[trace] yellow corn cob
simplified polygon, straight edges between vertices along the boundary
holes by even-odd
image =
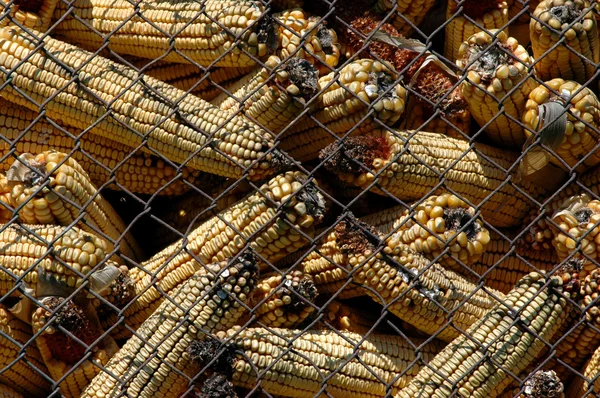
[[[262,327],[275,328],[296,328],[312,314],[315,308],[313,304],[318,294],[311,277],[297,270],[286,272],[282,275],[277,272],[264,275],[258,283],[257,288],[252,295],[249,304],[253,311],[253,322]],[[247,322],[242,319],[243,325]]]
[[[11,195],[11,189],[6,178],[4,174],[0,173],[0,224],[4,224],[9,222],[12,218],[14,214],[15,207]]]
[[[508,8],[508,16],[511,21],[511,25],[509,28],[510,30],[515,22],[513,22],[513,18],[517,17],[516,24],[530,23],[530,16],[534,11],[540,2],[540,0],[529,0],[529,4],[527,9],[526,0],[506,0]],[[525,8],[529,11],[522,12]]]
[[[422,23],[431,7],[435,4],[435,0],[417,0],[413,1],[409,0],[378,0],[375,6],[375,11],[387,15],[396,7],[390,22],[398,31],[401,35],[408,36],[413,30],[411,24],[417,26]]]
[[[36,153],[51,150],[68,153],[84,168],[94,185],[101,186],[111,179],[111,172],[114,172],[114,181],[118,184],[110,184],[105,188],[118,190],[120,186],[132,193],[165,195],[166,196],[179,195],[190,189],[190,185],[203,186],[202,181],[207,177],[203,173],[191,170],[187,167],[181,167],[181,178],[174,180],[178,173],[177,169],[164,161],[147,153],[141,152],[132,154],[133,149],[91,133],[81,134],[81,130],[66,128],[72,135],[66,134],[44,119],[37,120],[39,113],[0,98],[0,109],[4,110],[0,116],[0,134],[8,141],[0,140],[0,150],[3,156],[11,150],[11,142],[17,156],[25,152]],[[7,161],[0,162],[0,170],[5,172],[11,164]],[[79,142],[79,148],[73,152]]]
[[[332,29],[326,28],[326,21],[320,17],[311,16],[300,8],[295,8],[286,10],[274,15],[274,17],[278,23],[277,28],[279,37],[276,55],[284,61],[288,58],[301,58],[305,59],[317,68],[320,74],[324,75],[330,72],[337,66],[340,56],[340,48],[336,32]]]
[[[274,133],[278,133],[300,115],[306,101],[310,100],[318,91],[318,72],[308,61],[298,58],[292,58],[283,64],[277,56],[271,56],[265,63],[266,68],[259,68],[239,80],[228,89],[212,101],[212,104],[233,114],[242,113],[263,128]]]
[[[48,151],[35,155],[27,153],[21,155],[13,164],[7,173],[9,182],[12,186],[11,195],[15,207],[22,207],[19,215],[22,221],[29,224],[42,224],[71,225],[83,214],[83,222],[76,222],[80,228],[88,232],[106,235],[109,240],[109,251],[113,251],[113,243],[120,246],[120,251],[126,256],[135,260],[141,259],[143,254],[132,235],[126,231],[126,226],[112,207],[100,194],[78,162],[66,154],[53,151]]]
[[[464,138],[469,136],[470,132],[470,126],[471,116],[467,109],[460,112],[455,112],[452,118],[445,116],[433,116],[429,114],[427,106],[412,95],[408,100],[401,125],[401,129],[428,131],[445,135],[456,138]]]
[[[492,143],[502,148],[516,148],[521,149],[526,139],[523,128],[519,123],[529,94],[536,88],[537,84],[528,74],[533,61],[527,52],[514,38],[509,37],[505,32],[493,29],[488,32],[479,32],[472,36],[460,46],[456,63],[468,80],[462,81],[461,86],[462,93],[469,106],[470,112],[481,128],[491,121],[485,128],[485,133],[490,139]],[[519,87],[509,95],[508,94],[515,86]]]
[[[600,291],[598,284],[600,281],[600,274],[597,269],[582,278],[580,293],[582,304],[584,311],[578,313],[573,311],[573,321],[569,322],[564,329],[561,337],[565,337],[557,344],[555,358],[559,362],[553,365],[560,377],[566,380],[571,380],[571,369],[578,370],[582,368],[585,363],[591,356],[595,348],[600,345],[600,333],[597,332],[600,327],[600,312],[598,304],[598,299]],[[581,268],[583,261],[578,259],[570,260],[568,264],[574,264],[579,268]],[[578,323],[581,319],[584,322]]]
[[[591,358],[585,365],[581,372],[583,377],[579,376],[571,384],[568,388],[566,396],[568,398],[592,398],[597,396],[600,392],[600,346],[596,347]]]
[[[517,387],[504,392],[500,396],[500,398],[565,398],[564,390],[564,386],[556,372],[551,370],[547,371],[540,370],[528,376],[523,384],[523,388]]]
[[[124,54],[151,59],[159,59],[171,62],[186,63],[190,60],[202,66],[210,65],[228,67],[245,67],[254,65],[256,57],[260,58],[273,50],[270,46],[273,39],[274,29],[272,20],[266,17],[261,18],[265,13],[265,7],[258,1],[209,0],[201,3],[188,1],[174,3],[156,2],[148,2],[135,6],[125,0],[117,1],[96,0],[91,1],[78,0],[70,4],[59,2],[54,13],[54,19],[62,21],[52,30],[55,34],[64,37],[70,42],[86,49],[93,50],[103,47],[105,38],[110,38],[108,48],[119,54]]]
[[[83,231],[75,227],[62,227],[47,225],[23,225],[12,224],[2,226],[0,233],[0,264],[3,264],[3,269],[0,273],[0,295],[4,296],[15,288],[16,278],[20,277],[35,293],[37,284],[40,278],[38,267],[59,282],[71,288],[80,286],[84,281],[84,277],[89,274],[101,261],[105,260],[107,253],[107,242],[95,235]]]
[[[552,217],[553,222],[558,225],[558,229],[553,225],[549,226],[554,236],[552,242],[560,261],[564,260],[573,256],[584,260],[584,272],[590,272],[598,267],[593,263],[600,260],[597,247],[600,243],[600,201],[591,199],[587,194],[581,194],[570,198],[564,201],[561,206]]]
[[[44,397],[50,392],[51,388],[46,376],[39,372],[48,373],[37,348],[32,342],[31,327],[15,317],[3,307],[0,307],[0,366],[3,371],[0,377],[0,382],[15,389],[17,393],[22,394],[26,397]],[[25,355],[19,358],[24,350]],[[0,397],[2,393],[0,388]]]
[[[318,102],[314,105],[313,114],[296,124],[282,135],[281,148],[298,161],[306,161],[316,158],[319,150],[336,141],[337,136],[341,137],[347,134],[365,134],[382,125],[393,125],[403,113],[407,94],[406,89],[400,84],[396,84],[397,75],[380,62],[369,59],[360,59],[347,64],[338,74],[333,72],[319,79],[319,88],[320,94]]]
[[[434,133],[393,130],[395,131],[374,131],[367,137],[353,137],[345,139],[343,149],[338,149],[338,144],[333,144],[321,151],[321,159],[329,158],[324,165],[327,169],[337,174],[338,178],[362,188],[370,187],[373,182],[378,182],[372,191],[379,194],[384,190],[401,200],[419,199],[425,195],[434,194],[442,176],[446,188],[452,190],[464,200],[479,208],[485,221],[497,227],[513,226],[520,223],[532,206],[532,201],[516,190],[516,186],[535,199],[544,193],[543,189],[527,181],[518,184],[513,182],[502,185],[509,177],[507,170],[511,169],[517,158],[517,154],[481,144],[475,144]]]
[[[24,398],[26,397],[17,392],[11,388],[5,385],[0,385],[0,398]]]
[[[0,1],[0,8],[4,9],[2,17],[0,20],[0,28],[5,26],[18,24],[27,28],[37,30],[41,32],[45,32],[51,24],[52,15],[59,0],[13,1]],[[12,2],[11,6],[7,5]]]
[[[536,60],[535,68],[537,76],[543,80],[558,78],[575,81],[582,84],[592,79],[595,73],[595,65],[600,61],[600,51],[596,18],[588,1],[582,0],[544,0],[539,3],[533,12],[530,24],[530,31],[533,55]]]
[[[339,285],[352,281],[349,287],[356,286],[363,288],[366,294],[399,318],[430,335],[436,333],[438,338],[449,341],[456,337],[459,332],[452,327],[445,324],[447,320],[447,311],[457,311],[454,315],[454,324],[464,330],[479,318],[496,303],[487,292],[480,289],[463,277],[434,263],[430,267],[430,262],[404,244],[396,244],[393,251],[388,240],[382,252],[375,252],[375,246],[366,234],[377,237],[381,234],[370,226],[357,220],[342,219],[327,237],[326,242],[331,251],[337,252],[333,271],[312,276],[320,289],[320,281],[329,282],[334,281]],[[502,293],[487,289],[497,297],[503,297]],[[310,268],[304,263],[304,272],[311,274]],[[323,253],[322,245],[314,252]],[[413,282],[421,287],[413,287]]]
[[[219,87],[228,88],[240,78],[245,75],[253,71],[255,67],[238,67],[234,68],[222,67],[218,67],[205,69],[193,64],[183,64],[164,62],[153,62],[149,67],[143,67],[150,61],[145,59],[133,65],[146,75],[162,81],[184,91],[189,92],[201,98],[206,101],[211,101],[224,91]]]
[[[430,367],[426,367],[395,397],[400,398],[417,397],[447,397],[451,396],[472,397],[497,396],[510,384],[513,379],[508,372],[518,375],[530,365],[536,363],[547,344],[566,319],[569,306],[564,296],[569,285],[559,277],[552,277],[548,283],[543,274],[533,272],[522,278],[510,293],[488,313],[448,345],[430,363]]]
[[[386,397],[387,388],[394,392],[403,387],[442,347],[438,342],[424,344],[424,340],[417,340],[414,345],[400,336],[373,335],[365,336],[356,333],[314,330],[305,331],[285,329],[268,330],[260,328],[242,329],[236,326],[225,333],[221,332],[216,335],[221,339],[232,339],[236,354],[231,380],[236,387],[253,388],[258,385],[267,393],[299,398],[312,398],[322,392],[335,397],[364,398]]]
[[[254,288],[258,271],[254,257],[250,255],[242,255],[229,264],[225,261],[208,265],[191,276],[172,296],[172,300],[165,300],[108,363],[105,370],[96,377],[80,397],[115,397],[124,391],[128,396],[143,397],[155,397],[157,393],[162,397],[179,397],[187,389],[188,377],[193,377],[198,370],[190,362],[190,356],[186,349],[191,342],[198,339],[202,340],[211,334],[232,327],[244,313],[246,309],[244,304]]]
[[[0,66],[8,70],[16,69],[10,75],[11,83],[3,88],[0,95],[9,100],[39,112],[38,107],[17,92],[17,88],[39,103],[49,101],[45,106],[46,115],[73,127],[84,129],[95,123],[91,132],[135,148],[145,141],[147,146],[144,150],[154,149],[174,162],[185,163],[188,167],[227,177],[239,178],[248,167],[251,179],[261,179],[278,170],[282,165],[282,155],[276,150],[267,154],[274,144],[273,137],[242,117],[233,117],[202,100],[149,77],[144,77],[143,82],[138,80],[138,73],[131,69],[51,38],[44,38],[43,51],[34,51],[35,46],[30,37],[17,28],[5,27],[0,30]],[[69,83],[73,75],[65,71],[64,67],[78,69],[78,83]],[[33,75],[48,77],[43,82],[36,77],[36,85],[30,84]],[[0,72],[0,82],[5,83],[8,76]],[[110,111],[103,102],[111,102]],[[34,87],[43,88],[40,93]],[[178,103],[176,108],[169,103]],[[138,131],[133,131],[122,123]]]
[[[392,251],[385,254],[393,254],[396,245],[408,245],[412,250],[425,255],[432,260],[440,257],[437,261],[442,265],[463,272],[463,264],[469,266],[479,259],[485,251],[490,240],[490,233],[484,226],[481,218],[475,216],[475,210],[455,195],[446,193],[438,196],[432,194],[423,201],[412,206],[408,209],[402,205],[360,218],[361,221],[375,227],[385,236],[389,237],[388,246]],[[402,250],[402,246],[397,246],[398,250]]]
[[[260,187],[260,191],[248,196],[204,223],[188,234],[187,239],[176,242],[130,271],[130,276],[136,286],[137,299],[124,311],[125,323],[134,330],[145,321],[160,304],[164,296],[163,292],[168,294],[202,267],[199,261],[205,264],[226,259],[239,253],[247,243],[266,260],[272,263],[307,244],[306,236],[310,237],[314,236],[314,225],[320,221],[325,210],[324,201],[314,181],[299,172],[288,172],[272,179]],[[130,333],[126,329],[115,335],[115,338],[126,336]],[[277,210],[282,204],[281,215]]]
[[[487,246],[486,250],[478,261],[470,266],[471,270],[481,277],[484,281],[486,286],[500,291],[507,294],[523,276],[531,272],[540,271],[550,271],[560,262],[558,259],[554,250],[531,250],[530,246],[518,241],[511,245],[511,243],[517,235],[517,230],[500,230],[505,237],[493,231],[490,231],[490,241]],[[514,247],[514,251],[510,250]]]
[[[570,167],[574,167],[580,163],[578,170],[580,171],[600,163],[600,152],[596,148],[599,137],[597,130],[600,125],[600,102],[594,93],[589,89],[573,81],[567,81],[557,78],[538,86],[530,93],[522,120],[526,127],[524,131],[527,137],[538,131],[540,122],[540,105],[555,102],[566,104],[566,100],[570,100],[567,115],[567,124],[563,139],[553,148],[553,152],[559,157],[549,155],[549,161],[557,166],[565,168],[563,161]]]
[[[449,0],[447,5],[446,14],[446,18],[450,21],[445,27],[444,56],[449,60],[454,62],[460,58],[459,53],[459,48],[469,37],[482,30],[499,29],[504,29],[508,24],[508,6],[505,0],[467,0],[459,4],[458,0]],[[462,7],[462,11],[458,10]]]
[[[101,370],[99,366],[105,366],[108,360],[118,351],[118,347],[112,338],[108,336],[101,338],[103,331],[99,325],[97,317],[87,309],[61,297],[47,297],[40,299],[42,307],[35,310],[32,316],[33,331],[40,334],[35,340],[38,348],[52,378],[57,381],[65,377],[59,384],[61,393],[68,398],[78,398],[84,389]],[[86,356],[85,351],[90,347],[94,347],[92,355]],[[83,357],[87,357],[81,364],[77,364]],[[59,327],[64,328],[68,333],[63,332]]]

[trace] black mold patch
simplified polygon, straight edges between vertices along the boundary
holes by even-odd
[[[375,158],[389,159],[390,151],[386,138],[377,137],[359,136],[357,137],[350,137],[344,140],[341,149],[336,142],[329,145],[320,152],[320,159],[322,160],[329,157],[334,152],[333,156],[325,161],[324,165],[326,169],[334,173],[343,174],[351,173],[352,174],[361,174],[367,171],[362,165],[372,169]]]
[[[195,340],[187,347],[187,352],[192,360],[201,367],[205,367],[209,363],[216,357],[218,358],[210,365],[209,369],[220,374],[230,377],[233,372],[233,366],[235,362],[235,346],[232,344],[224,344],[217,340],[212,338],[207,338],[209,339],[201,341]]]
[[[552,371],[538,371],[529,379],[525,383],[525,397],[532,398],[553,398],[561,396],[564,389],[564,387],[557,375]]]
[[[267,45],[268,53],[271,54],[277,49],[278,45],[278,39],[277,24],[271,13],[265,13],[258,23],[258,27],[257,31],[258,39],[259,43],[264,43]]]
[[[392,76],[383,72],[377,73],[370,73],[369,76],[368,83],[378,86],[380,92],[386,92],[385,97],[389,97],[393,95],[394,91],[393,90],[388,92],[387,90],[394,86],[396,82]]]
[[[209,378],[205,381],[200,390],[200,391],[195,394],[197,398],[238,398],[237,394],[235,391],[233,383],[229,381],[227,377],[219,373],[215,373]]]
[[[294,291],[299,295],[304,298],[308,301],[312,303],[316,298],[318,296],[318,292],[316,286],[310,278],[304,278],[297,285],[289,288]],[[286,307],[290,310],[296,312],[300,312],[309,305],[306,301],[296,297],[293,293],[289,295],[294,298],[290,304]]]
[[[324,24],[320,24],[317,33],[317,37],[320,41],[321,47],[326,54],[331,55],[333,52],[333,36],[329,30]]]
[[[319,92],[318,79],[318,73],[314,66],[304,59],[296,58],[292,58],[286,62],[282,69],[288,73],[290,82],[300,89],[301,97],[306,100],[308,100],[315,96]]]
[[[457,231],[461,230],[467,235],[468,239],[473,239],[479,231],[479,226],[474,220],[472,216],[465,209],[461,208],[449,208],[444,210],[443,218],[446,224],[446,229]],[[466,228],[462,228],[466,226]]]
[[[481,75],[482,82],[487,83],[491,82],[495,71],[500,65],[507,64],[509,65],[513,63],[513,60],[508,49],[500,43],[490,46],[486,45],[482,46],[475,46],[475,50],[469,54],[469,62],[475,61],[474,62],[471,67]]]
[[[591,209],[587,208],[583,208],[578,210],[573,214],[579,223],[587,223],[589,222],[592,215],[593,215],[593,211]]]
[[[317,223],[321,221],[325,214],[326,210],[326,203],[325,199],[315,184],[310,182],[304,186],[296,195],[297,200],[302,202],[305,204],[308,214],[314,217]]]
[[[556,19],[562,24],[566,23],[570,24],[576,20],[581,14],[581,11],[576,8],[574,4],[570,3],[562,6],[556,6],[551,8],[550,11],[551,15]]]

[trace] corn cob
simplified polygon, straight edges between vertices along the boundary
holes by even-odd
[[[428,131],[445,135],[456,138],[465,138],[469,136],[470,132],[471,115],[465,108],[462,112],[457,112],[451,117],[442,115],[436,116],[432,114],[431,107],[414,96],[410,96],[407,103],[403,119],[400,125],[402,129]]]
[[[37,346],[52,378],[57,381],[64,377],[59,384],[62,394],[68,398],[78,398],[83,390],[100,370],[98,365],[105,366],[110,358],[118,351],[118,347],[112,338],[108,336],[101,338],[103,331],[95,314],[87,308],[64,298],[48,296],[40,299],[41,307],[35,310],[32,316],[32,324],[34,333],[40,333],[36,340]],[[86,355],[85,350],[90,347],[94,347],[90,356]],[[84,361],[80,364],[77,363],[85,357]]]
[[[168,294],[202,267],[202,263],[206,264],[217,261],[222,261],[239,253],[247,244],[271,264],[288,254],[297,250],[307,243],[306,236],[312,237],[314,233],[314,225],[320,221],[325,211],[322,197],[315,183],[299,172],[288,172],[274,178],[260,187],[260,191],[248,196],[204,223],[187,235],[187,239],[176,242],[130,271],[130,276],[136,287],[137,299],[124,312],[126,324],[134,330],[145,321],[160,304],[164,296],[163,292]],[[115,334],[115,338],[126,336],[130,333],[126,330]],[[282,205],[280,214],[277,209]]]
[[[281,149],[288,152],[290,156],[299,161],[306,161],[318,157],[318,151],[324,148],[338,137],[348,134],[365,134],[382,125],[393,125],[403,114],[407,94],[405,88],[396,82],[397,75],[380,62],[367,59],[359,59],[348,64],[337,73],[333,72],[319,79],[319,98],[312,111],[313,115],[304,119],[285,132],[282,136]]]
[[[311,398],[322,393],[336,397],[363,398],[385,397],[388,389],[394,392],[403,387],[442,347],[438,342],[424,344],[424,340],[418,340],[413,344],[398,336],[374,335],[364,336],[355,333],[312,330],[303,332],[299,330],[279,329],[268,330],[260,328],[241,329],[236,326],[228,331],[218,333],[217,338],[231,340],[236,353],[231,379],[236,387],[253,388],[258,385],[267,393],[299,398]]]
[[[453,194],[444,194],[437,196],[433,195],[407,209],[402,205],[361,218],[362,222],[374,226],[385,236],[389,236],[388,245],[392,251],[385,254],[391,254],[397,249],[402,250],[401,245],[407,245],[413,250],[426,256],[431,259],[437,259],[440,264],[460,272],[464,271],[463,265],[469,266],[479,259],[485,251],[490,240],[490,232],[484,227],[481,219],[475,216],[475,209]]]
[[[277,56],[271,56],[265,63],[265,68],[258,68],[231,86],[228,91],[223,93],[213,100],[212,104],[233,114],[242,113],[263,128],[274,133],[278,133],[300,115],[304,107],[304,103],[318,93],[318,72],[308,61],[298,58],[292,58],[283,64]]]
[[[17,392],[13,389],[5,385],[0,385],[0,398],[24,398],[26,397]]]
[[[0,7],[4,9],[2,17],[0,20],[0,28],[5,26],[18,24],[26,28],[44,32],[49,28],[54,10],[59,0],[51,0],[29,1],[25,0],[9,1],[0,1]]]
[[[570,306],[565,296],[569,294],[568,271],[565,283],[560,276],[554,276],[548,282],[543,274],[533,272],[524,277],[504,299],[465,332],[454,340],[423,369],[396,397],[401,398],[416,397],[447,397],[451,396],[472,397],[497,396],[511,383],[512,377],[507,373],[519,374],[538,359],[547,343],[554,335],[565,320]]]
[[[278,272],[271,273],[261,277],[254,292],[250,298],[249,307],[254,308],[252,320],[262,327],[275,328],[296,328],[312,314],[315,308],[314,301],[318,295],[316,288],[311,277],[297,270],[293,270],[282,275]],[[242,319],[240,324],[245,324],[247,320]]]
[[[153,62],[149,67],[144,66],[150,61],[145,59],[134,64],[139,70],[146,75],[162,81],[184,91],[189,92],[201,98],[206,101],[211,101],[223,92],[222,88],[228,88],[240,78],[245,75],[253,71],[256,67],[242,67],[230,68],[226,67],[202,68],[194,64],[183,64],[164,62]]]
[[[408,36],[413,30],[412,25],[417,26],[421,24],[425,18],[428,12],[434,4],[436,0],[417,0],[413,1],[409,0],[378,0],[374,8],[375,11],[387,15],[396,7],[390,22],[398,31],[401,35]]]
[[[15,317],[1,305],[0,308],[0,366],[3,371],[0,377],[0,382],[13,388],[17,393],[22,394],[26,397],[43,397],[47,395],[51,388],[46,376],[39,372],[48,373],[38,350],[31,342],[31,327]],[[21,357],[24,351],[25,355]],[[0,388],[0,397],[2,393]]]
[[[518,231],[514,230],[501,230],[501,235],[490,230],[490,241],[480,259],[468,267],[485,282],[485,286],[498,290],[504,293],[508,293],[522,277],[531,272],[540,271],[551,271],[559,262],[554,250],[531,250],[530,246],[519,240],[514,240]]]
[[[584,262],[584,272],[590,272],[598,267],[593,263],[600,260],[596,246],[600,243],[600,201],[591,199],[587,194],[582,194],[570,198],[564,201],[562,205],[552,217],[553,222],[558,225],[558,229],[552,225],[551,227],[554,237],[552,242],[560,261],[564,260],[571,257],[583,258]]]
[[[71,288],[81,286],[85,278],[100,262],[105,260],[107,253],[107,242],[96,236],[83,231],[75,227],[62,227],[47,225],[23,225],[12,224],[2,226],[0,233],[0,264],[3,264],[3,269],[0,273],[0,295],[4,296],[12,291],[18,278],[23,281],[35,292],[41,276],[39,266],[50,277]]]
[[[600,347],[596,347],[591,358],[587,362],[582,370],[582,376],[578,376],[576,380],[572,382],[567,391],[566,398],[588,398],[597,397],[600,392]]]
[[[172,196],[181,194],[188,190],[191,185],[200,186],[206,177],[200,172],[192,171],[187,167],[181,166],[181,178],[176,178],[178,170],[161,159],[144,152],[132,154],[133,149],[124,147],[116,142],[97,135],[87,133],[82,135],[80,130],[69,128],[64,130],[73,134],[65,133],[43,118],[37,121],[38,113],[0,98],[0,107],[4,112],[0,115],[0,133],[5,140],[0,140],[0,150],[3,156],[14,148],[16,156],[26,152],[35,153],[51,150],[68,153],[84,168],[94,185],[101,186],[110,180],[113,172],[115,184],[106,185],[108,189],[119,189],[120,186],[132,193]],[[6,172],[11,163],[5,161],[0,163],[0,170]]]
[[[591,90],[572,81],[566,81],[558,78],[546,82],[536,88],[530,93],[522,120],[526,127],[524,131],[528,138],[535,132],[540,131],[541,123],[540,106],[558,103],[565,107],[566,103],[569,103],[566,126],[564,133],[564,138],[556,137],[551,148],[556,156],[548,154],[549,162],[565,169],[563,162],[572,168],[577,166],[578,172],[600,163],[600,155],[596,147],[599,136],[596,129],[600,126],[600,102],[596,96]]]
[[[162,397],[179,397],[187,388],[188,380],[186,376],[193,377],[197,371],[191,363],[187,348],[193,340],[204,340],[205,336],[232,327],[244,313],[246,308],[244,304],[254,288],[258,271],[255,258],[251,255],[245,255],[235,259],[230,265],[225,261],[208,265],[205,269],[200,269],[181,286],[172,296],[172,300],[165,300],[109,362],[103,372],[96,377],[80,397],[113,397],[125,392],[128,396],[145,397],[153,397],[158,393]]]
[[[531,15],[539,4],[541,0],[532,0],[528,1],[529,4],[527,8],[526,0],[506,0],[508,8],[508,17],[511,21],[511,25],[509,28],[510,30],[515,22],[513,22],[513,18],[517,17],[516,23],[518,24],[529,23],[531,19]],[[525,9],[527,9],[527,12],[521,12]]]
[[[500,395],[500,398],[565,398],[564,390],[564,386],[557,374],[553,370],[546,371],[540,370],[531,374],[524,382],[523,388],[518,387],[504,392]]]
[[[587,83],[595,75],[595,65],[600,61],[600,52],[596,19],[589,2],[582,0],[545,0],[540,2],[534,11],[530,23],[530,31],[533,54],[536,60],[535,69],[538,77],[543,80],[558,78],[575,81],[582,84]]]
[[[11,83],[3,88],[1,95],[8,100],[37,111],[38,107],[21,96],[17,88],[39,103],[48,101],[45,107],[46,115],[73,127],[84,129],[94,124],[93,133],[135,148],[146,141],[145,151],[156,150],[174,162],[184,163],[191,168],[227,177],[241,177],[245,168],[249,168],[250,179],[261,179],[277,171],[282,165],[282,154],[276,150],[267,154],[265,150],[271,150],[274,144],[270,135],[241,117],[233,117],[198,98],[149,77],[144,77],[143,82],[139,81],[138,74],[132,69],[91,54],[71,45],[46,37],[42,46],[44,51],[34,51],[35,43],[19,29],[10,27],[0,29],[0,66],[8,70],[16,69],[10,74]],[[44,87],[40,94],[30,84],[33,75],[49,77],[43,83],[38,79],[35,87]],[[78,69],[76,84],[69,84],[74,74],[66,72],[64,68]],[[8,76],[0,72],[0,83],[5,83]],[[110,110],[103,103],[111,103]],[[125,89],[128,94],[120,96]],[[134,131],[124,125],[135,127]],[[171,103],[179,103],[175,108]]]
[[[338,149],[338,144],[333,144],[321,151],[321,159],[327,159],[325,167],[336,174],[342,180],[363,188],[370,187],[373,182],[377,182],[377,187],[372,189],[373,193],[384,194],[383,190],[401,200],[419,199],[425,195],[434,194],[442,176],[446,188],[451,190],[467,202],[478,207],[484,220],[494,226],[499,227],[518,225],[532,207],[531,200],[518,191],[517,187],[533,198],[543,195],[543,189],[527,181],[502,185],[509,176],[505,170],[509,170],[517,159],[516,154],[481,144],[470,144],[469,142],[433,133],[393,130],[395,131],[374,131],[367,137],[351,137],[344,140],[343,149]]]
[[[484,129],[492,143],[503,148],[521,148],[525,142],[525,136],[520,121],[528,96],[537,86],[536,81],[528,75],[533,60],[522,46],[513,38],[509,37],[505,32],[493,29],[488,32],[479,32],[470,37],[460,46],[456,63],[468,80],[462,81],[461,86],[462,93],[468,104],[470,113],[482,128],[488,124]],[[517,90],[508,94],[517,85]]]
[[[321,75],[329,73],[337,66],[340,56],[340,48],[336,32],[332,29],[326,28],[326,21],[320,17],[311,16],[300,8],[296,8],[286,10],[274,15],[275,20],[278,22],[278,46],[276,51],[276,55],[285,62],[289,58],[302,58],[314,65]]]
[[[126,1],[113,1],[95,0],[91,2],[79,0],[69,4],[59,2],[54,13],[54,19],[62,21],[53,29],[54,33],[83,48],[95,51],[104,46],[105,37],[110,37],[108,48],[119,54],[134,55],[138,57],[181,63],[193,62],[202,66],[245,67],[255,65],[255,59],[264,56],[273,50],[273,41],[275,33],[273,23],[268,17],[262,17],[265,13],[265,7],[258,1],[207,0],[201,3],[190,1],[174,3],[155,2],[141,4],[137,7]]]
[[[499,29],[504,30],[508,25],[508,6],[505,0],[466,0],[460,4],[457,0],[449,0],[446,11],[446,18],[450,21],[445,27],[444,56],[449,60],[454,62],[460,58],[459,53],[459,49],[463,42],[473,35],[483,30]],[[462,11],[458,10],[462,7]]]
[[[0,173],[0,224],[5,224],[9,222],[13,217],[15,208],[11,195],[11,189],[9,185],[5,175]]]
[[[27,153],[21,155],[13,164],[7,173],[9,184],[12,185],[11,194],[14,206],[21,207],[19,214],[22,221],[29,224],[43,224],[70,225],[78,220],[81,214],[85,215],[83,221],[76,223],[80,228],[90,233],[105,235],[109,241],[108,251],[113,251],[113,243],[120,246],[120,251],[126,256],[135,260],[143,258],[143,254],[132,235],[126,231],[126,226],[112,207],[100,194],[78,162],[66,154],[53,151],[48,151],[35,155]]]
[[[337,27],[341,34],[342,44],[346,47],[347,57],[355,56],[385,61],[389,62],[399,74],[404,75],[405,82],[411,82],[412,89],[416,95],[410,97],[409,104],[411,110],[416,109],[420,111],[419,115],[425,121],[433,117],[435,122],[443,125],[447,124],[443,119],[460,128],[468,135],[467,127],[470,116],[467,109],[467,105],[459,89],[455,87],[455,76],[451,75],[436,62],[429,62],[425,64],[428,54],[417,48],[413,49],[406,45],[394,45],[394,41],[400,34],[392,25],[384,22],[380,16],[370,12],[361,14],[352,11],[357,8],[351,6],[340,10],[339,18],[345,22]],[[374,31],[378,31],[389,36],[389,40],[385,40],[373,38],[368,41],[364,39]],[[405,111],[407,128],[412,128],[417,121],[411,122],[412,113]],[[410,105],[412,101],[420,106]]]

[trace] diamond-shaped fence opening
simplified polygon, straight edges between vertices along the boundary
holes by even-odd
[[[0,393],[13,397],[517,397],[528,398],[600,396],[600,132],[598,3],[594,0],[345,0],[113,0],[0,0]]]

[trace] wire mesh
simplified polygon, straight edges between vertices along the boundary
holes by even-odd
[[[566,397],[600,396],[600,340],[598,252],[600,243],[598,62],[600,57],[597,1],[576,0],[369,0],[180,0],[176,1],[90,0],[0,0],[0,360],[0,392],[6,396],[99,397]]]

